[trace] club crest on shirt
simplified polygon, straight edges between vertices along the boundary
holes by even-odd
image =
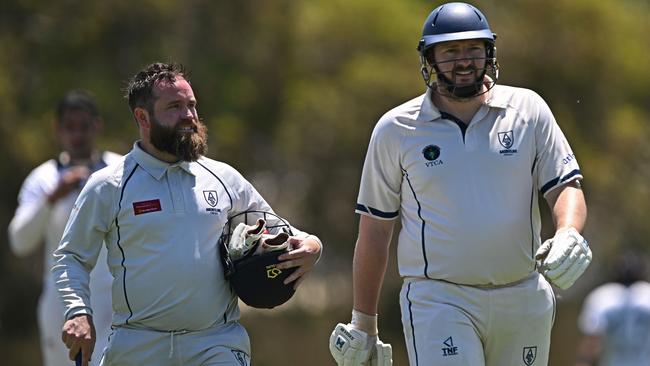
[[[537,351],[537,347],[535,346],[530,346],[528,347],[524,347],[523,350],[523,360],[525,365],[527,366],[531,366],[535,362]]]
[[[518,149],[511,149],[514,144],[514,134],[513,130],[509,130],[511,131],[498,132],[498,138],[500,145],[506,149],[499,150],[500,154],[505,155],[511,155],[517,153]]]
[[[207,207],[206,210],[208,212],[215,215],[220,213],[222,209],[215,208],[218,202],[218,195],[216,191],[214,190],[204,190],[203,193],[204,198],[206,202],[210,207]]]
[[[215,207],[216,206],[218,202],[217,193],[215,190],[204,190],[203,193],[204,197],[206,201],[211,207]]]
[[[250,365],[248,361],[248,355],[242,351],[232,349],[231,351],[233,355],[238,362],[241,366],[248,366]]]
[[[442,165],[443,163],[441,159],[439,159],[441,152],[440,146],[435,145],[429,145],[423,148],[422,153],[427,162],[424,163],[428,167]]]

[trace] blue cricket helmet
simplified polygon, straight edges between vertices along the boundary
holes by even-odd
[[[437,43],[460,40],[477,39],[485,39],[494,42],[497,36],[490,29],[487,19],[480,10],[470,4],[458,2],[454,2],[441,5],[433,10],[427,18],[423,26],[422,37],[418,45],[418,50],[422,54],[429,48]]]
[[[417,47],[421,61],[421,71],[426,85],[436,91],[435,84],[440,83],[445,87],[451,96],[462,98],[473,97],[485,93],[494,86],[498,77],[498,64],[496,58],[496,50],[495,43],[497,36],[491,30],[486,17],[480,10],[470,4],[459,2],[451,2],[439,6],[430,13],[423,26],[422,35]],[[473,86],[459,86],[438,72],[436,63],[429,54],[429,50],[435,45],[442,42],[476,39],[486,40],[486,64],[485,69],[480,78]],[[491,81],[487,86],[487,90],[482,90],[483,78],[487,73]],[[436,78],[431,77],[436,74]]]

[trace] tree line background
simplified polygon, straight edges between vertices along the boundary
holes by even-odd
[[[20,260],[9,252],[6,229],[15,209],[18,190],[29,171],[58,152],[51,125],[54,105],[69,88],[85,88],[96,94],[106,126],[99,147],[126,154],[138,133],[121,92],[127,79],[151,61],[181,62],[189,69],[201,116],[210,130],[210,157],[229,162],[248,177],[275,209],[298,226],[319,235],[327,246],[317,269],[288,304],[271,311],[244,309],[243,322],[251,333],[254,365],[333,365],[326,345],[334,324],[349,321],[351,305],[351,264],[358,220],[354,210],[362,164],[371,130],[379,117],[388,109],[424,92],[416,49],[424,19],[440,2],[417,0],[386,1],[368,0],[250,0],[228,1],[188,0],[113,0],[100,2],[12,0],[4,2],[0,11],[0,111],[2,198],[0,202],[0,353],[7,365],[40,365],[35,309],[41,282],[41,254]],[[472,2],[486,14],[496,34],[501,75],[499,83],[532,88],[545,98],[570,141],[583,171],[590,216],[585,234],[594,249],[594,263],[574,288],[560,293],[553,336],[551,365],[571,365],[578,337],[575,316],[588,290],[610,278],[609,266],[617,251],[626,247],[646,249],[650,230],[648,210],[650,206],[650,43],[649,0],[486,0]],[[393,343],[395,365],[407,365],[397,297],[399,289],[394,247],[380,306],[381,339]],[[544,238],[553,234],[549,216],[545,211]]]

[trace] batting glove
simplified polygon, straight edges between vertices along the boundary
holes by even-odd
[[[258,219],[255,225],[247,225],[243,223],[238,224],[232,233],[230,241],[228,244],[228,249],[230,256],[233,260],[243,257],[252,249],[253,249],[258,241],[264,233],[266,223],[264,219]]]
[[[275,251],[280,251],[291,250],[290,240],[288,234],[284,232],[280,232],[278,235],[262,234],[260,243],[255,250],[254,255],[264,254],[265,253]]]
[[[539,248],[534,258],[541,262],[540,266],[543,270],[545,277],[554,285],[561,289],[567,289],[572,286],[575,282],[583,273],[589,265],[592,259],[592,253],[586,240],[578,233],[576,229],[571,227],[567,229],[563,229],[557,232],[553,238],[545,241]]]
[[[390,344],[384,343],[376,336],[370,336],[366,333],[356,328],[351,324],[346,324],[338,323],[330,337],[329,347],[330,351],[338,366],[392,366],[392,348]]]

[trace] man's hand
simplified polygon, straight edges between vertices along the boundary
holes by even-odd
[[[366,333],[356,328],[351,324],[346,324],[338,323],[330,337],[329,346],[331,354],[339,366],[388,366],[392,365],[392,345],[381,342],[377,336],[370,336]]]
[[[82,353],[82,366],[88,366],[91,356],[93,352],[96,338],[95,328],[91,316],[86,314],[73,317],[65,322],[62,329],[62,339],[69,351],[69,356],[70,360],[75,360],[76,355],[80,352]]]
[[[560,229],[552,239],[546,240],[540,247],[535,255],[535,259],[541,262],[541,267],[546,278],[553,284],[561,289],[566,289],[572,286],[577,279],[581,276],[591,262],[592,254],[587,242],[574,228]]]
[[[73,166],[66,170],[62,175],[56,188],[48,197],[48,202],[52,204],[57,202],[60,199],[66,196],[73,191],[80,188],[81,183],[90,176],[90,171],[88,167],[84,166]]]
[[[277,257],[282,261],[275,267],[282,269],[298,267],[293,273],[284,280],[285,285],[294,281],[295,281],[294,288],[295,289],[303,282],[307,274],[311,271],[318,260],[321,252],[321,244],[318,239],[313,236],[309,236],[306,238],[289,237],[289,240],[292,250]]]

